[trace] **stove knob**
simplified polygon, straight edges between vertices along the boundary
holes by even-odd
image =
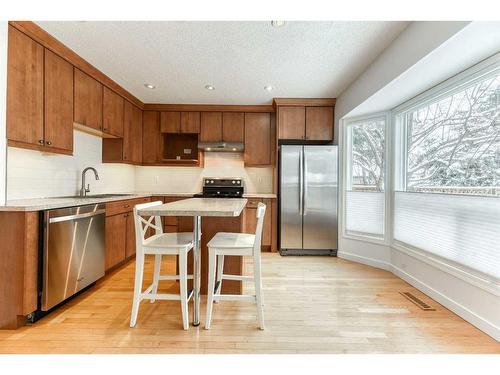
[[[220,193],[220,191],[217,191],[218,196]]]
[[[234,180],[233,179],[232,184],[236,184],[236,181]]]

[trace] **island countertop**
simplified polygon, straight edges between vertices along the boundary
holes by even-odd
[[[240,215],[247,203],[247,199],[241,198],[189,198],[140,210],[140,214],[146,216],[206,216],[229,217],[236,217]]]

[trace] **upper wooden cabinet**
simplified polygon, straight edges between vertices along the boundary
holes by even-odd
[[[143,111],[142,136],[142,164],[155,164],[159,162],[160,142],[160,113],[155,111]]]
[[[104,87],[103,92],[103,132],[117,137],[123,137],[123,130],[124,100],[122,97],[106,87]]]
[[[223,126],[222,130],[223,132],[222,137],[223,141],[228,142],[244,142],[244,121],[245,115],[241,112],[224,112],[222,116],[222,120]]]
[[[200,133],[200,112],[185,112],[169,111],[167,112],[161,112],[161,133]]]
[[[135,164],[140,164],[142,161],[142,131],[143,133],[142,124],[143,123],[142,116],[142,110],[141,110],[126,100],[124,103],[124,126],[123,149],[123,161]]]
[[[276,98],[274,102],[278,115],[278,140],[284,140],[328,142],[333,142],[333,128],[335,99],[298,99]]]
[[[103,85],[88,75],[76,68],[74,68],[74,116],[73,121],[77,123],[102,132],[103,111]]]
[[[306,133],[306,124],[305,107],[301,106],[280,106],[278,109],[279,139],[294,140],[301,140],[305,139]]]
[[[180,131],[182,133],[200,133],[200,112],[181,112]]]
[[[65,60],[48,50],[45,50],[45,62],[44,69],[45,73],[44,94],[44,139],[45,147],[51,149],[53,148],[70,152],[73,150],[73,66]]]
[[[7,137],[9,141],[23,143],[27,146],[43,146],[44,142],[43,117],[43,100],[44,48],[40,45],[13,27],[9,25],[8,36],[8,66],[7,89]]]
[[[333,140],[333,130],[334,114],[333,107],[306,107],[306,140],[325,141],[329,141]]]
[[[272,164],[271,149],[272,130],[271,127],[271,113],[245,113],[245,140],[244,163],[248,166],[264,166]]]
[[[222,141],[223,137],[223,118],[221,112],[201,112],[201,119],[200,142],[215,142]]]

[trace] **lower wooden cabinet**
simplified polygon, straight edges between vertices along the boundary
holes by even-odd
[[[108,270],[126,259],[127,225],[127,219],[128,213],[124,213],[106,217],[105,226],[106,227],[105,234],[105,269]]]
[[[135,226],[133,214],[133,207],[138,204],[142,203],[149,202],[151,198],[138,198],[134,199],[106,203],[105,239],[105,267],[106,271],[114,267],[130,257],[135,255],[136,250],[135,235]]]
[[[272,232],[277,230],[273,224],[273,219],[276,209],[274,203],[275,199],[259,199],[253,198],[249,199],[244,211],[244,232],[254,234],[256,229],[257,220],[256,215],[258,204],[261,202],[266,204],[266,211],[264,219],[261,247],[262,251],[275,251],[276,247],[274,239],[277,236]]]

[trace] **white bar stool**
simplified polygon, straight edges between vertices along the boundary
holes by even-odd
[[[266,207],[264,203],[259,203],[257,209],[257,222],[255,234],[231,233],[217,233],[210,241],[207,245],[209,254],[209,270],[206,321],[205,328],[210,330],[213,301],[222,301],[229,300],[254,302],[257,306],[257,313],[260,330],[264,328],[263,303],[261,273],[261,241],[263,224]],[[233,256],[253,256],[254,276],[231,275],[223,273],[224,255]],[[254,281],[255,285],[255,295],[229,295],[220,293],[223,280]]]
[[[188,303],[193,295],[192,289],[188,294],[187,287],[187,280],[194,277],[191,275],[187,275],[187,257],[188,253],[193,247],[193,232],[175,233],[164,233],[160,216],[152,216],[146,219],[138,215],[138,210],[144,209],[163,204],[160,200],[155,202],[140,204],[135,206],[133,210],[135,223],[136,245],[136,258],[135,283],[133,301],[130,323],[130,328],[136,325],[140,302],[145,299],[149,299],[152,304],[156,299],[163,300],[180,300],[181,304],[183,327],[185,331],[189,328],[188,315]],[[162,255],[178,255],[179,263],[179,275],[160,275]],[[154,254],[155,258],[153,280],[153,282],[143,293],[142,288],[144,269],[144,260],[146,254]],[[180,294],[157,294],[159,280],[179,280],[180,288]],[[155,230],[155,234],[146,238],[147,233],[150,228]]]

